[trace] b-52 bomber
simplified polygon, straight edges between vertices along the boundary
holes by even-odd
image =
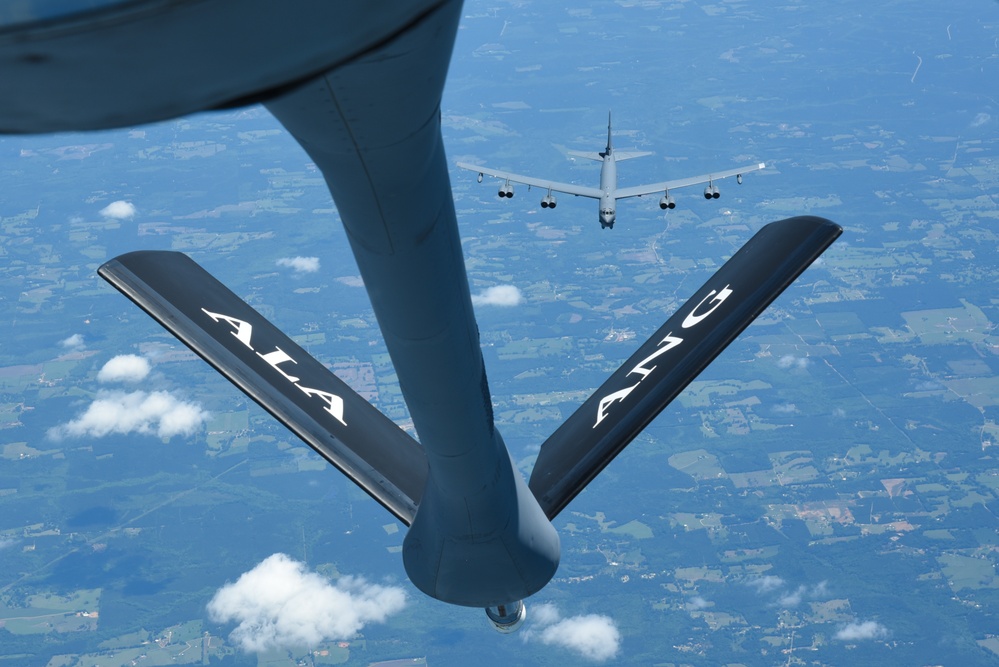
[[[463,255],[440,124],[442,91],[461,14],[460,0],[344,0],[337,2],[107,0],[87,4],[24,0],[31,10],[0,17],[0,133],[38,133],[123,127],[260,102],[288,129],[323,174],[344,227],[417,433],[418,442],[186,254],[167,251],[135,251],[107,260],[99,273],[406,525],[401,559],[412,583],[427,595],[451,604],[482,608],[497,630],[512,631],[525,620],[524,599],[545,587],[558,569],[561,545],[553,521],[572,499],[841,233],[839,225],[810,215],[766,224],[543,443],[529,480],[514,465],[496,422]]]
[[[765,168],[765,162],[701,175],[618,189],[616,162],[652,154],[645,151],[615,151],[612,146],[612,131],[610,114],[608,114],[608,128],[606,148],[601,152],[568,151],[568,155],[602,162],[598,187],[590,187],[531,177],[458,161],[457,166],[478,173],[477,181],[481,183],[485,174],[502,180],[498,193],[499,198],[511,198],[515,195],[512,183],[522,184],[540,189],[546,192],[540,203],[542,208],[554,209],[558,202],[553,192],[590,198],[599,200],[599,219],[602,229],[612,228],[616,220],[616,202],[621,199],[663,193],[658,203],[662,210],[674,210],[676,203],[670,191],[685,187],[707,183],[702,195],[708,200],[720,198],[720,191],[716,183],[723,179],[735,176],[738,184],[742,183],[743,174]]]

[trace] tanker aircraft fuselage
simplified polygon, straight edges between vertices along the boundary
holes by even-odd
[[[550,520],[840,232],[834,224],[814,218],[768,225],[676,314],[543,445],[529,484],[516,469],[496,426],[466,274],[441,131],[441,96],[462,7],[460,0],[351,0],[329,3],[264,0],[99,0],[84,6],[26,0],[14,20],[0,14],[0,133],[38,133],[123,127],[260,101],[287,128],[322,172],[344,226],[418,436],[418,444],[267,320],[183,253],[138,251],[108,260],[98,272],[408,526],[402,558],[411,581],[426,594],[449,603],[484,608],[497,629],[514,630],[524,619],[523,599],[539,591],[553,577],[560,559],[559,537]],[[601,217],[612,224],[617,173],[610,149],[601,176]],[[683,346],[670,342],[684,329]]]

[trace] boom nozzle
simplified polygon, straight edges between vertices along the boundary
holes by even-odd
[[[522,601],[518,601],[495,607],[489,607],[485,609],[487,616],[494,627],[499,632],[505,634],[513,633],[521,627],[526,618],[526,607]]]

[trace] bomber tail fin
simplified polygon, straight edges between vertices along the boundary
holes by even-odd
[[[608,124],[607,141],[607,145],[605,150],[608,155],[612,154],[612,133],[611,116],[611,112],[609,109],[608,114]]]
[[[140,307],[326,459],[407,525],[411,524],[424,489],[428,473],[426,454],[418,443],[266,319],[186,255],[167,251],[138,251],[119,256],[99,267],[99,274]]]
[[[565,150],[565,153],[570,156],[582,158],[597,161],[603,161],[603,153],[588,151]]]
[[[649,151],[626,150],[624,151],[616,151],[613,153],[615,161],[619,162],[625,160],[652,155],[653,153]]]
[[[771,223],[762,228],[585,402],[543,443],[528,485],[548,517],[552,519],[704,369],[732,341],[841,234],[843,228],[830,221],[808,215]]]

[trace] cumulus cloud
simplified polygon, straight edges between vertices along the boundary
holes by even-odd
[[[168,392],[162,391],[147,392],[137,391],[128,393],[117,391],[106,391],[101,393],[79,417],[67,423],[50,429],[49,436],[53,438],[90,436],[101,437],[111,434],[124,434],[135,433],[155,435],[164,438],[170,438],[177,435],[190,436],[201,427],[209,415],[199,404],[182,401]]]
[[[238,624],[228,638],[244,651],[253,652],[314,646],[331,639],[342,639],[354,636],[368,623],[382,623],[392,614],[399,612],[405,606],[405,593],[401,587],[372,584],[359,577],[344,577],[333,583],[284,554],[277,552],[264,560],[233,583],[228,583],[217,591],[207,606],[209,616],[214,622]]]
[[[796,405],[794,403],[786,402],[777,405],[773,408],[775,412],[787,414],[797,413]]]
[[[856,641],[878,639],[884,638],[888,636],[888,631],[886,627],[875,621],[854,621],[841,628],[835,635],[835,638],[844,641]]]
[[[525,641],[536,639],[546,644],[559,646],[575,652],[586,659],[601,662],[616,657],[620,649],[621,636],[613,620],[605,615],[591,614],[562,618],[554,604],[540,604],[530,612],[537,627],[524,634]]]
[[[510,285],[498,285],[486,289],[479,293],[472,296],[472,303],[477,306],[487,305],[509,307],[519,305],[522,301],[522,293],[516,286]]]
[[[756,589],[759,594],[764,595],[772,593],[777,594],[775,605],[785,608],[797,607],[804,599],[822,599],[828,597],[828,586],[825,580],[815,585],[800,585],[792,589],[786,587],[786,583],[781,577],[770,575],[747,581],[747,585]]]
[[[756,589],[760,593],[766,593],[774,591],[784,586],[784,580],[780,577],[772,575],[766,575],[746,582],[748,586]]]
[[[84,337],[78,333],[70,336],[60,342],[61,346],[68,349],[79,349],[84,347]]]
[[[102,383],[113,382],[127,382],[132,383],[140,381],[148,375],[151,369],[149,362],[143,357],[131,354],[114,356],[102,367],[97,376],[98,381]]]
[[[688,600],[688,607],[693,610],[701,610],[706,608],[710,606],[710,604],[706,599],[701,596],[694,596]]]
[[[777,363],[778,367],[784,369],[794,368],[799,369],[805,369],[810,363],[808,357],[799,357],[789,354],[781,357]]]
[[[320,264],[318,257],[307,257],[298,256],[294,257],[279,258],[276,262],[278,266],[290,268],[297,274],[311,273],[319,270]]]
[[[17,541],[12,538],[8,539],[0,539],[0,551],[1,551],[14,545]]]
[[[553,624],[560,620],[561,616],[556,606],[550,603],[543,603],[531,609],[532,620],[539,625],[546,626]]]
[[[987,113],[982,112],[977,114],[971,123],[971,127],[978,127],[982,126],[986,124],[991,120],[991,116]]]
[[[132,218],[136,213],[136,207],[130,202],[119,200],[111,203],[99,211],[102,216],[119,220]]]
[[[801,584],[796,590],[782,594],[778,599],[778,604],[783,607],[795,607],[800,604],[806,592],[806,587]]]

